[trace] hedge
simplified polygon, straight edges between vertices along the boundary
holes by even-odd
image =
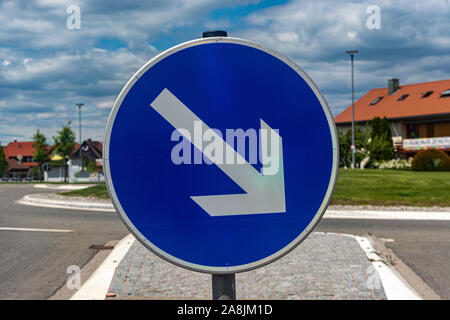
[[[424,150],[417,153],[414,157],[411,166],[412,170],[417,171],[450,171],[450,157],[444,152],[440,150],[432,149]]]

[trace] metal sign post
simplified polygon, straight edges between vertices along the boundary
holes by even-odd
[[[235,279],[235,274],[233,273],[231,274],[212,274],[212,296],[213,300],[236,300]],[[220,30],[216,30],[214,31],[207,31],[203,32],[202,36],[203,38],[214,37],[227,37],[227,32]]]
[[[212,274],[212,296],[213,300],[236,300],[235,276],[233,272],[232,274]]]

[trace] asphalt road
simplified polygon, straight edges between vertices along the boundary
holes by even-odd
[[[52,295],[57,289],[66,283],[68,277],[67,266],[74,265],[81,267],[90,260],[97,251],[88,248],[92,245],[101,245],[110,240],[119,240],[129,233],[115,214],[111,213],[69,210],[34,207],[17,204],[13,202],[25,195],[37,192],[42,193],[42,189],[34,189],[32,185],[16,184],[0,184],[0,228],[68,229],[74,232],[10,231],[0,230],[0,299],[45,299]]]
[[[111,213],[57,209],[24,206],[14,202],[27,194],[38,192],[43,193],[42,189],[34,189],[32,185],[14,184],[0,184],[0,228],[20,228],[69,229],[75,231],[66,233],[58,232],[14,231],[0,230],[0,299],[47,299],[60,287],[66,283],[68,275],[66,271],[68,266],[75,265],[81,267],[92,258],[96,251],[88,248],[92,245],[100,245],[112,240],[119,240],[129,233],[115,214]],[[410,221],[335,219],[323,219],[315,231],[348,233],[357,235],[372,234],[377,237],[395,239],[385,244],[427,283],[442,299],[450,299],[450,221]]]
[[[395,240],[384,245],[389,248],[421,278],[430,287],[443,299],[450,299],[450,221],[413,221],[387,220],[323,219],[315,230],[316,231],[345,233],[357,235],[371,234],[379,238],[387,238]]]

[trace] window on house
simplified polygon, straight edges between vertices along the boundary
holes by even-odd
[[[385,97],[379,97],[377,98],[370,103],[370,105],[375,105],[376,104],[384,98]]]
[[[450,89],[448,89],[442,92],[441,93],[441,97],[450,97]]]
[[[430,96],[434,91],[428,91],[424,93],[423,92],[422,98],[426,98]]]
[[[398,101],[402,101],[406,99],[409,95],[410,94],[403,94],[399,99],[398,97]]]

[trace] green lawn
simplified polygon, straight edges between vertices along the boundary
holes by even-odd
[[[450,206],[450,172],[423,172],[392,170],[351,170],[339,169],[338,179],[331,204],[358,205],[366,204],[379,205],[435,206]]]
[[[100,183],[96,185],[91,187],[89,187],[84,189],[61,193],[62,195],[71,196],[93,197],[103,199],[110,199],[105,183]]]
[[[348,170],[340,169],[336,186],[331,204],[350,205],[383,205],[387,206],[394,205],[419,206],[445,206],[450,207],[450,172],[422,172],[391,170]],[[75,196],[90,196],[105,199],[109,198],[105,184],[103,183],[86,189],[63,193],[64,195]]]

